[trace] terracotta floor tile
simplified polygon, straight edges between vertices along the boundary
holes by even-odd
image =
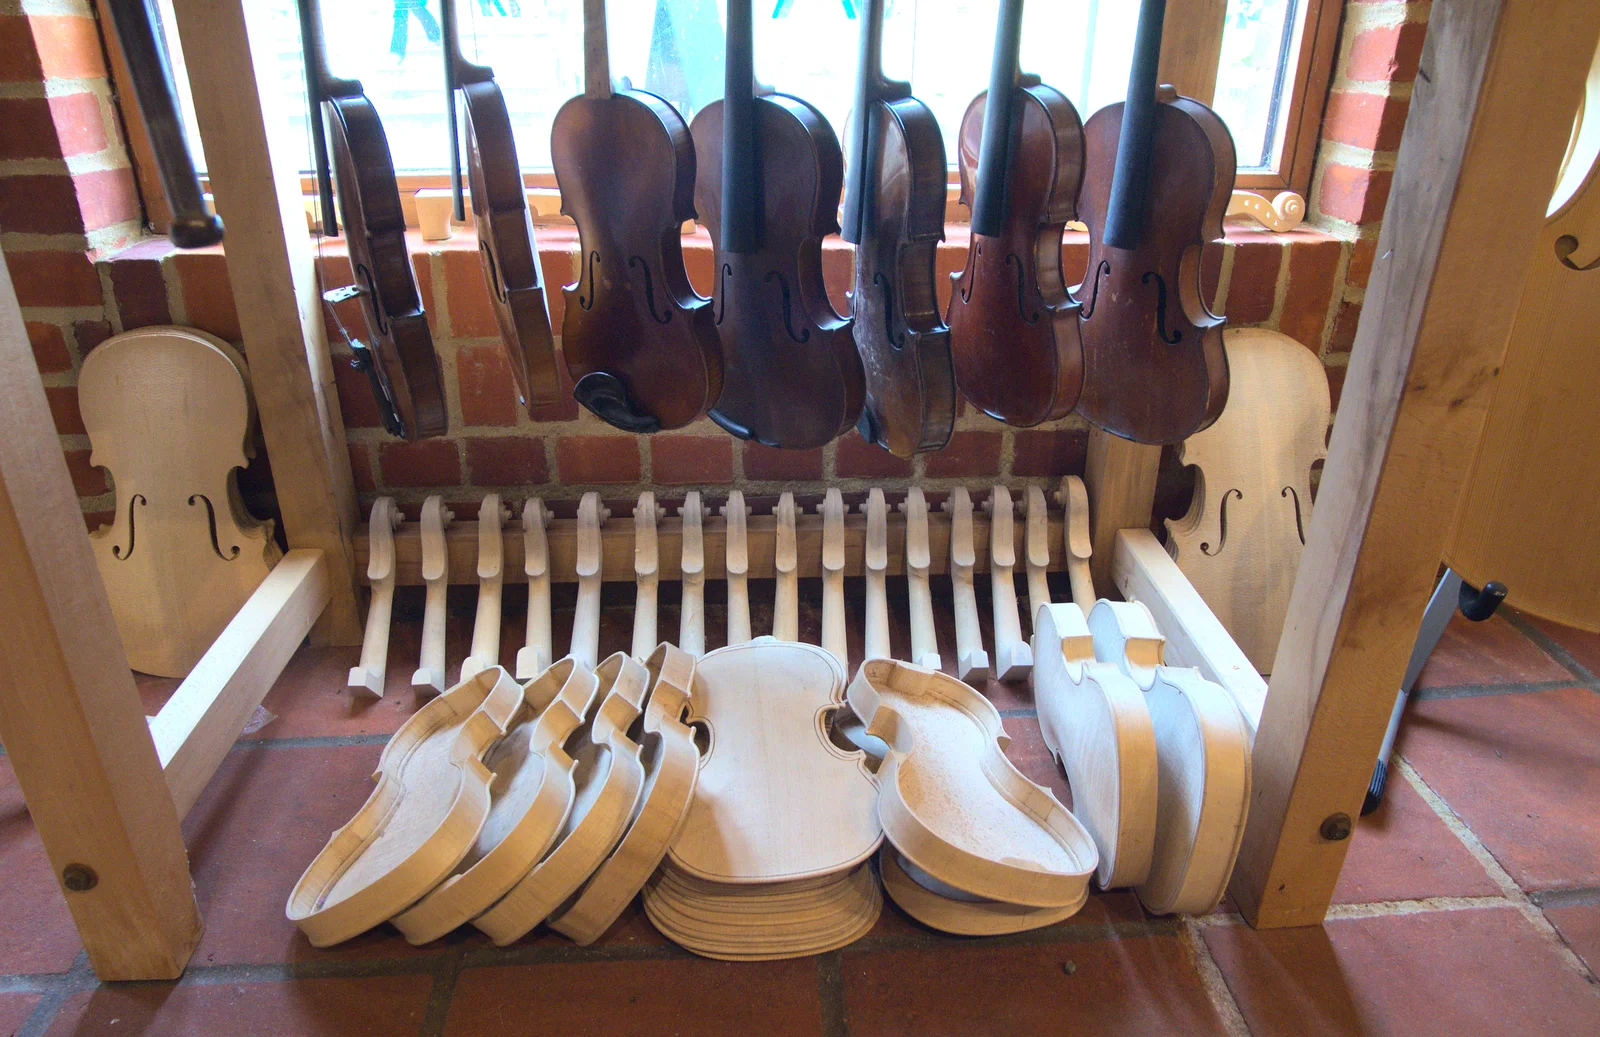
[[[230,753],[183,824],[205,931],[193,962],[205,965],[279,962],[321,958],[388,957],[437,952],[438,945],[414,949],[388,925],[333,948],[314,949],[284,915],[284,905],[296,881],[336,828],[348,821],[373,788],[370,778],[382,750],[379,745],[343,747],[237,749]]]
[[[13,1037],[32,1013],[40,998],[39,994],[23,993],[0,994],[0,1037]]]
[[[1475,858],[1405,779],[1392,769],[1384,800],[1380,809],[1359,821],[1333,898],[1336,903],[1368,903],[1445,896],[1494,896],[1500,891]]]
[[[0,759],[0,874],[6,877],[0,885],[0,916],[6,923],[0,926],[0,974],[52,973],[70,970],[82,947],[63,896],[17,784],[9,757]]]
[[[1587,964],[1591,971],[1600,972],[1600,902],[1544,908],[1544,913],[1573,950]]]
[[[1600,1033],[1600,999],[1583,978],[1563,967],[1546,938],[1510,907],[1335,920],[1319,927],[1256,931],[1244,926],[1206,927],[1204,936],[1254,1036],[1339,1034],[1469,1037],[1480,1035]]]
[[[1500,615],[1475,624],[1457,613],[1452,619],[1437,647],[1418,677],[1417,688],[1567,680],[1571,674]]]
[[[1002,722],[1011,739],[1006,751],[1007,758],[1030,780],[1049,789],[1066,808],[1071,810],[1072,800],[1066,776],[1044,742],[1037,719],[1033,717],[1007,717]]]
[[[132,986],[104,986],[69,997],[47,1032],[50,1037],[82,1037],[93,1034],[180,1037],[384,1037],[417,1032],[433,985],[430,975],[411,976],[265,982]]]
[[[1532,693],[1421,701],[1412,705],[1397,748],[1482,841],[1522,888],[1530,890],[1600,885],[1600,749],[1600,695],[1579,687]]]
[[[1529,622],[1567,651],[1578,664],[1589,670],[1591,674],[1600,675],[1600,634],[1591,633],[1527,615]]]
[[[1005,946],[971,941],[923,949],[867,954],[844,954],[842,967],[849,1030],[853,1037],[1003,1034],[1009,1037],[1071,1033],[1106,1035],[1223,1033],[1222,1024],[1176,935],[1138,938]],[[1063,967],[1069,960],[1076,968],[1070,976]]]
[[[610,1036],[679,1034],[777,1037],[818,1034],[822,1021],[815,959],[808,958],[762,963],[730,963],[702,959],[667,959],[476,968],[465,971],[458,978],[444,1032],[447,1037],[535,1037],[541,1035],[601,1034]]]

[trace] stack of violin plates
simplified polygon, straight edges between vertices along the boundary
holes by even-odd
[[[965,683],[938,671],[886,659],[870,659],[862,665],[848,691],[849,706],[889,748],[874,776],[879,786],[878,814],[886,840],[879,857],[884,886],[900,908],[925,925],[957,934],[986,935],[1023,931],[1060,921],[1081,909],[1098,862],[1097,848],[1086,829],[1049,791],[1027,780],[1003,754],[1009,740],[994,705]]]
[[[883,903],[870,860],[882,841],[876,790],[863,753],[843,750],[828,738],[828,723],[843,702],[844,670],[837,658],[819,647],[765,637],[714,651],[698,662],[689,721],[710,735],[684,830],[643,892],[646,914],[663,934],[697,955],[734,960],[757,960],[811,955],[846,945],[872,929]]]

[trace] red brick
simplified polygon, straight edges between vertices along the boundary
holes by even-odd
[[[24,15],[0,15],[0,82],[39,82],[43,76],[28,17]]]
[[[102,304],[101,286],[97,272],[87,256],[80,251],[42,251],[6,251],[5,259],[20,305],[26,307],[98,306]]]
[[[638,439],[630,435],[613,435],[594,436],[581,435],[563,437],[557,441],[557,465],[562,483],[570,485],[637,482],[641,478],[642,468]]]
[[[492,345],[467,345],[459,348],[456,356],[457,375],[464,425],[507,427],[518,423],[517,404],[510,365],[502,345],[498,341]]]
[[[1082,474],[1085,466],[1088,437],[1086,429],[1065,429],[1035,430],[1017,430],[1013,435],[1013,451],[1012,474],[1018,477],[1058,477],[1068,474]]]
[[[657,484],[690,485],[713,483],[730,483],[733,479],[733,440],[727,436],[656,435],[649,440],[652,458],[652,481]]]
[[[912,472],[911,462],[894,456],[886,450],[865,441],[856,431],[852,430],[838,440],[835,458],[835,474],[841,478],[892,478],[909,476]]]
[[[957,431],[943,450],[926,455],[925,474],[931,478],[949,478],[986,477],[998,474],[1003,435],[1000,431]]]
[[[103,78],[107,75],[96,21],[91,17],[34,15],[30,19],[34,44],[43,75],[47,79],[70,79]]]
[[[1364,288],[1368,283],[1376,254],[1377,241],[1376,237],[1358,239],[1353,243],[1350,261],[1347,268],[1346,281],[1349,285]]]
[[[1329,382],[1331,407],[1336,421],[1338,408],[1347,371],[1347,367],[1327,367],[1327,373]]]
[[[443,261],[446,291],[453,333],[457,338],[499,337],[499,328],[477,251],[450,250],[443,253]]]
[[[411,263],[420,301],[424,309],[430,332],[433,336],[438,336],[438,309],[433,289],[431,265],[427,253],[413,249],[411,253]]]
[[[430,439],[413,442],[386,442],[381,446],[380,457],[383,484],[390,486],[438,487],[459,485],[462,481],[460,459],[455,441],[447,439]]]
[[[140,219],[142,214],[136,185],[130,167],[121,167],[74,175],[72,179],[84,229],[92,231],[118,223]]]
[[[683,238],[683,254],[687,273],[691,284],[700,295],[707,297],[712,296],[715,281],[714,274],[714,257],[713,248],[708,238],[701,231],[700,235]]]
[[[1318,210],[1328,216],[1359,224],[1381,219],[1393,178],[1393,172],[1358,168],[1344,165],[1330,165],[1324,170],[1317,203]]]
[[[1323,331],[1332,300],[1335,275],[1342,251],[1342,243],[1331,240],[1293,244],[1289,249],[1289,279],[1278,329],[1316,352],[1320,350]]]
[[[575,282],[575,253],[564,244],[561,248],[541,249],[541,267],[548,311],[552,328],[556,334],[560,335],[565,309],[565,296],[562,289],[567,285]]]
[[[340,406],[342,422],[346,428],[382,428],[382,417],[367,374],[352,367],[352,355],[341,350],[332,355],[335,387]]]
[[[1384,151],[1395,150],[1399,145],[1409,107],[1408,101],[1376,94],[1339,90],[1330,95],[1321,133],[1324,138],[1356,147]]]
[[[1330,353],[1349,353],[1353,347],[1361,311],[1361,303],[1341,302],[1338,310],[1325,352]]]
[[[745,442],[742,447],[744,477],[750,481],[799,481],[818,480],[822,477],[823,463],[823,449],[803,450],[792,450],[769,447],[752,442]]]
[[[181,282],[187,324],[209,332],[229,342],[239,342],[242,338],[225,257],[220,251],[174,252],[171,263]]]
[[[48,103],[60,156],[71,156],[97,153],[110,145],[105,130],[105,119],[100,96],[86,91],[50,97]]]
[[[109,322],[93,320],[73,322],[73,332],[79,351],[80,359],[112,335],[112,328]]]
[[[836,312],[847,315],[853,311],[848,294],[853,288],[854,266],[854,249],[835,236],[831,236],[825,240],[822,252],[822,270],[825,288],[831,303]]]
[[[1402,24],[1369,29],[1356,35],[1352,41],[1345,62],[1345,74],[1350,80],[1364,82],[1394,81],[1408,82],[1416,78],[1427,26],[1421,22],[1408,22]]]
[[[90,464],[91,451],[87,449],[70,449],[64,451],[67,467],[78,496],[99,496],[110,490],[104,469]]]
[[[547,482],[549,477],[544,443],[539,438],[518,437],[477,437],[464,440],[470,483],[482,487],[505,487]]]
[[[70,370],[73,365],[62,328],[53,324],[43,322],[27,321],[26,328],[38,368],[41,373],[57,373]]]
[[[1065,283],[1070,286],[1081,282],[1086,274],[1089,249],[1088,235],[1070,232],[1064,238],[1062,250],[1062,273]]]
[[[120,259],[109,264],[113,293],[124,331],[145,326],[172,323],[167,297],[165,278],[160,261],[145,259]]]
[[[1284,250],[1280,244],[1265,242],[1244,242],[1234,245],[1234,258],[1225,305],[1226,313],[1230,323],[1242,325],[1259,323],[1270,319],[1275,303],[1276,288]]]
[[[0,98],[0,160],[15,160],[35,158],[60,158],[62,154],[56,126],[52,114],[52,100],[43,98]]]
[[[371,453],[367,444],[359,442],[348,442],[347,444],[355,490],[359,492],[375,492],[376,484],[373,472]]]
[[[78,392],[76,386],[51,386],[45,388],[46,397],[58,432],[64,435],[86,434],[78,399]]]
[[[72,177],[64,174],[49,175],[20,175],[6,178],[0,194],[0,231],[37,234],[79,234],[85,229]]]

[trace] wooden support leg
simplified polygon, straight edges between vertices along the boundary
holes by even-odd
[[[162,771],[88,539],[8,273],[0,264],[0,454],[0,611],[7,633],[0,641],[0,737],[96,975],[105,980],[167,980],[181,975],[202,931],[176,811]]]
[[[1146,528],[1150,525],[1161,452],[1161,447],[1131,442],[1091,426],[1085,474],[1089,501],[1091,536],[1090,570],[1093,583],[1103,590],[1111,586],[1111,568],[1116,531],[1126,528]],[[1092,607],[1093,601],[1081,605]]]
[[[1231,890],[1248,921],[1266,927],[1319,923],[1330,901],[1372,768],[1490,400],[1533,244],[1537,239],[1600,30],[1600,7],[1591,0],[1554,0],[1536,5],[1492,0],[1439,0],[1434,4],[1374,264],[1319,493],[1255,743],[1253,803]]]

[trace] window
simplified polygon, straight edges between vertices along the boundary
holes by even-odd
[[[1328,72],[1315,85],[1318,32],[1332,18],[1319,50],[1330,52],[1340,4],[1335,0],[1226,0],[1213,103],[1235,134],[1242,186],[1306,186],[1310,156],[1303,136],[1314,138]],[[384,121],[396,167],[406,181],[435,184],[448,163],[438,0],[339,0],[322,4],[330,67],[334,75],[360,79]],[[458,0],[462,47],[468,58],[493,67],[513,117],[519,156],[531,182],[549,184],[551,120],[563,102],[582,91],[582,0]],[[724,0],[608,0],[610,64],[614,81],[662,94],[687,118],[722,94]],[[987,86],[997,0],[888,0],[884,44],[886,74],[911,81],[915,92],[935,113],[944,131],[949,155],[968,101]],[[858,31],[857,0],[756,0],[755,40],[757,80],[816,104],[841,134],[853,100]],[[1067,94],[1085,117],[1124,96],[1139,7],[1131,0],[1055,0],[1030,4],[1024,15],[1022,66]],[[267,61],[295,115],[295,132],[306,139],[301,53],[295,0],[252,0],[271,6]],[[204,168],[175,32],[167,33],[198,165]],[[1208,7],[1214,13],[1222,0],[1171,7],[1167,24]],[[159,0],[169,28],[171,0]]]

